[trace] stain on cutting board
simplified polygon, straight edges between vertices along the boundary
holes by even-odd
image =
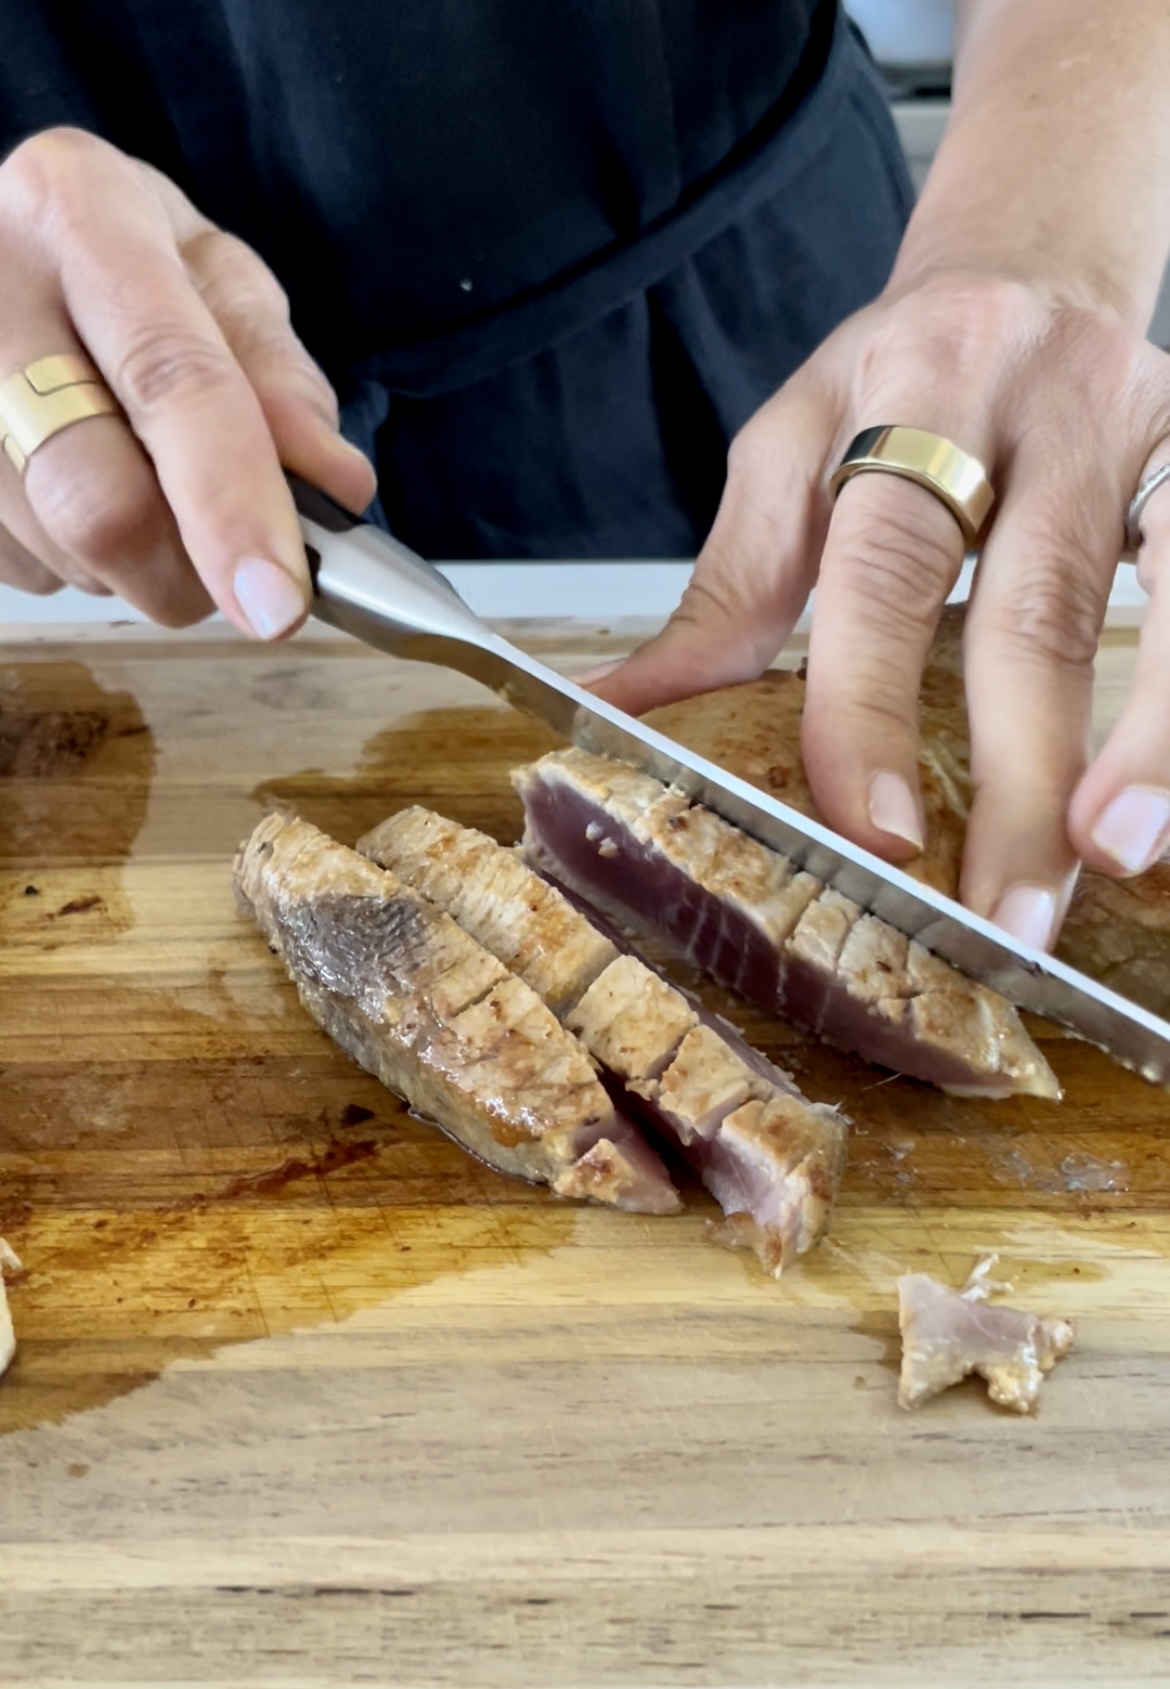
[[[432,1278],[556,1248],[573,1223],[562,1204],[490,1173],[346,1060],[304,1016],[291,988],[277,983],[284,1011],[227,1028],[210,1017],[108,977],[96,981],[99,999],[124,1018],[105,1062],[65,1077],[54,1061],[0,1066],[0,1230],[20,1251],[27,1271],[11,1293],[20,1339],[16,1360],[0,1391],[0,1433],[58,1419],[140,1387],[175,1359],[209,1356],[224,1345],[339,1320]],[[142,1054],[152,1023],[166,1019],[165,1052]],[[266,969],[272,959],[257,940],[253,962]],[[253,1041],[264,1053],[241,1053]]]
[[[99,893],[88,878],[94,867],[125,860],[131,853],[145,814],[154,768],[153,736],[132,693],[104,689],[80,661],[49,664],[0,667],[0,921],[6,944],[17,928],[43,951],[72,943],[75,924],[84,923],[87,939],[111,939],[131,922],[131,911],[116,881]],[[44,869],[65,862],[77,865],[67,893],[58,897],[44,882]]]
[[[507,844],[517,839],[522,826],[522,807],[509,782],[512,769],[555,748],[560,742],[550,730],[508,708],[441,708],[411,714],[366,741],[353,775],[339,775],[312,768],[262,781],[252,794],[265,810],[286,807],[349,847],[389,813],[413,803],[424,803],[466,826],[477,827]]]

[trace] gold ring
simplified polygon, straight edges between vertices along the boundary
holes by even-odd
[[[958,523],[967,551],[972,548],[994,503],[995,494],[983,465],[944,437],[924,430],[898,426],[884,426],[865,429],[855,437],[830,481],[830,494],[835,498],[847,480],[862,472],[885,472],[906,478],[932,492],[950,511]]]
[[[23,474],[32,453],[59,431],[87,418],[117,413],[119,406],[94,365],[86,358],[72,353],[48,356],[34,362],[0,382],[0,446],[18,473]]]

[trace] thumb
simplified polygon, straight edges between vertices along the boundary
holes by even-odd
[[[734,440],[729,456],[727,481],[716,519],[680,603],[663,628],[619,664],[587,672],[579,681],[611,704],[634,716],[679,699],[758,677],[783,647],[804,607],[815,578],[829,516],[820,455],[813,462],[793,444],[820,437],[803,407],[781,395],[767,404]]]

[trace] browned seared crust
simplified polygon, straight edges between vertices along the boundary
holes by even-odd
[[[821,888],[810,876],[794,872],[792,864],[704,808],[631,766],[578,749],[552,752],[530,768],[518,770],[512,779],[523,797],[534,779],[548,774],[596,801],[614,821],[658,852],[663,860],[743,915],[769,939],[778,944],[785,942],[805,905]],[[605,831],[600,825],[594,847],[599,857],[607,857]]]
[[[1082,873],[1057,948],[1057,954],[1072,965],[1162,1017],[1170,1019],[1170,864],[1162,861],[1136,879],[1117,881],[1089,871]]]
[[[751,1052],[752,1068],[732,1044],[733,1031],[702,1023],[698,1011],[683,995],[634,955],[618,954],[583,912],[492,838],[414,808],[392,817],[360,841],[359,848],[415,886],[549,999],[592,1056],[631,1099],[640,1099],[658,1128],[674,1136],[729,1214],[728,1241],[753,1248],[768,1270],[778,1273],[787,1260],[811,1247],[824,1230],[841,1170],[846,1123],[834,1110],[819,1108],[799,1096],[788,1077]],[[700,816],[697,832],[710,843],[709,870],[714,873],[720,837]],[[752,1100],[769,1105],[766,1127],[742,1106]],[[737,1124],[726,1134],[723,1122],[737,1110]],[[725,860],[723,875],[735,872]]]
[[[577,749],[550,753],[514,777],[527,811],[525,848],[531,860],[613,914],[668,937],[695,963],[762,1008],[783,1015],[880,1064],[964,1094],[1060,1096],[1056,1078],[1010,1004],[894,930],[720,818],[633,768]],[[601,854],[590,835],[609,826],[613,854]]]
[[[452,921],[391,875],[299,820],[271,816],[261,822],[236,859],[236,889],[271,946],[280,954],[307,1010],[345,1051],[492,1167],[549,1185],[561,1194],[584,1195],[649,1212],[675,1211],[680,1203],[660,1164],[637,1139],[628,1149],[611,1140],[631,1131],[615,1114],[586,1054],[533,992]]]
[[[770,671],[757,680],[671,704],[647,714],[646,723],[811,818],[823,821],[812,797],[801,754],[801,724],[806,690],[803,677],[792,671]],[[908,873],[947,895],[957,896],[959,868],[971,794],[968,767],[968,737],[958,653],[962,621],[948,610],[925,680],[920,705],[921,750],[920,766],[926,846],[921,856],[905,867]]]
[[[558,891],[534,874],[516,853],[502,849],[493,838],[417,805],[392,815],[358,842],[357,850],[424,892],[428,900],[455,917],[460,925],[505,966],[524,979],[558,1017],[576,1000],[617,953],[615,945],[579,914]]]
[[[820,819],[802,766],[800,738],[805,692],[804,679],[792,672],[770,672],[759,680],[670,705],[647,715],[647,723],[814,819]],[[1057,946],[1058,957],[1163,1017],[1170,1017],[1170,862],[1161,862],[1136,879],[1118,881],[1087,870],[1082,873]],[[952,606],[945,612],[925,670],[920,705],[920,776],[927,843],[921,856],[905,866],[905,872],[949,896],[957,897],[964,840],[972,798],[969,752],[969,726],[963,686],[962,646],[965,606]]]
[[[814,1111],[795,1107],[792,1099],[774,1091],[766,1100],[752,1100],[734,1112],[724,1121],[720,1138],[734,1144],[741,1158],[757,1159],[761,1164],[785,1167],[785,1180],[775,1182],[777,1192],[788,1208],[762,1220],[740,1209],[729,1216],[745,1245],[754,1249],[764,1265],[778,1275],[787,1255],[802,1255],[823,1235],[827,1227],[843,1168],[846,1138],[835,1112],[823,1107]]]
[[[567,1023],[585,1042],[596,1060],[636,1087],[657,1080],[669,1066],[685,1035],[698,1024],[695,1010],[676,989],[631,954],[617,957],[599,976],[568,1016]]]
[[[702,1134],[702,1122],[714,1118],[726,1119],[749,1100],[767,1098],[774,1089],[738,1057],[710,1025],[692,1025],[686,1032],[662,1076],[654,1081],[654,1101],[674,1117],[683,1140]]]

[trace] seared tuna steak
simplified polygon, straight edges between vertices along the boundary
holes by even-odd
[[[690,961],[764,1010],[781,1015],[886,1067],[958,1093],[998,1096],[1019,1093],[1059,1097],[1056,1079],[1010,1004],[709,811],[630,766],[574,749],[550,754],[514,777],[526,811],[525,851],[532,863],[612,915],[665,937]]]
[[[678,702],[647,714],[649,725],[812,818],[819,820],[799,748],[806,683],[794,672],[770,671],[757,680]],[[1057,956],[1163,1017],[1170,1017],[1170,860],[1163,860],[1138,877],[1121,881],[1083,869],[1056,946]],[[919,773],[926,837],[925,851],[904,866],[904,871],[950,896],[958,895],[963,848],[973,795],[962,652],[965,605],[945,610],[923,676],[919,712]]]
[[[312,1017],[359,1063],[493,1168],[550,1185],[556,1193],[653,1214],[677,1212],[680,1200],[659,1158],[632,1125],[617,1113],[579,1042],[563,1028],[538,996],[451,920],[400,881],[304,822],[271,815],[260,823],[236,859],[236,885],[241,900],[282,959]]]
[[[419,890],[537,990],[581,1039],[621,1104],[677,1145],[725,1210],[724,1240],[753,1249],[768,1270],[774,1272],[815,1243],[827,1223],[843,1160],[846,1123],[834,1110],[807,1102],[786,1075],[631,954],[620,954],[611,939],[561,893],[494,840],[424,809],[412,808],[391,817],[359,842],[359,849]]]

